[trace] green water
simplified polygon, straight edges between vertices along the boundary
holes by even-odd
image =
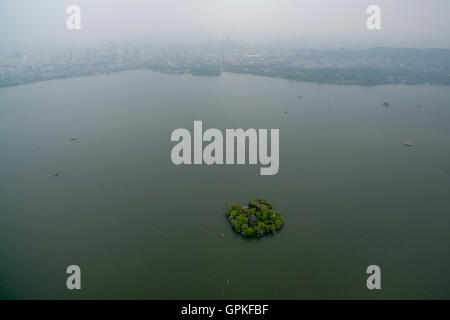
[[[388,86],[368,87],[323,85],[244,75],[224,74],[220,77],[195,77],[187,75],[166,75],[148,71],[134,71],[101,76],[50,81],[0,90],[0,298],[103,298],[198,299],[411,298],[450,298],[450,91],[447,87],[425,86]],[[193,129],[193,120],[203,120],[203,128],[280,128],[280,172],[274,176],[259,176],[259,165],[174,166],[170,159],[170,133],[177,128]],[[273,202],[286,219],[286,227],[274,237],[239,242],[222,212],[228,202],[244,202],[261,195]],[[81,291],[66,289],[66,267],[71,264],[78,264],[82,269]],[[372,264],[381,266],[381,291],[369,291],[366,286],[366,267]],[[403,142],[413,142],[412,148],[405,148]],[[390,101],[390,107],[381,106],[384,101]]]

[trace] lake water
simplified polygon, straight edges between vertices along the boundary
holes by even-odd
[[[196,77],[188,75],[169,75],[148,71],[133,71],[101,76],[50,81],[0,90],[0,298],[7,298],[269,299],[450,298],[450,91],[447,87],[402,85],[369,87],[324,85],[226,73],[219,77]],[[186,128],[193,132],[193,120],[203,120],[203,128],[280,128],[280,172],[273,176],[259,176],[259,165],[174,166],[170,160],[171,132],[177,128]],[[266,197],[282,212],[286,222],[285,228],[273,237],[240,242],[224,216],[224,209],[229,202],[244,203],[258,196]],[[72,264],[80,265],[82,272],[82,291],[66,289],[66,267]],[[368,290],[366,268],[373,263],[381,268],[381,290]],[[406,148],[403,142],[411,142],[414,146]],[[390,107],[382,107],[383,101],[389,101]]]

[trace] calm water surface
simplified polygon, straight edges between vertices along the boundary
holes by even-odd
[[[134,71],[109,75],[51,81],[0,90],[0,298],[135,298],[188,299],[417,298],[450,298],[450,90],[446,87],[424,86],[387,86],[369,87],[322,85],[243,75],[225,74],[218,78],[160,74],[149,71]],[[193,129],[193,120],[202,120],[204,128],[280,128],[280,172],[274,176],[259,176],[259,166],[174,166],[170,159],[170,133],[177,128]],[[240,242],[222,213],[227,203],[247,201],[261,195],[272,201],[286,217],[286,228],[274,237]],[[82,269],[82,291],[67,291],[65,268],[77,263]],[[382,273],[382,290],[375,292],[366,289],[366,267],[372,264],[380,265]],[[411,148],[403,147],[404,142],[414,143]],[[390,101],[390,107],[381,106],[384,101]]]

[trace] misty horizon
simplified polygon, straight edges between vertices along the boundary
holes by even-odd
[[[0,46],[32,45],[42,43],[50,45],[88,45],[101,44],[110,42],[143,41],[162,43],[203,43],[230,40],[242,43],[257,44],[294,45],[305,48],[317,48],[330,49],[334,48],[403,47],[428,48],[450,48],[450,23],[446,16],[450,8],[450,2],[441,0],[431,1],[424,6],[423,1],[357,1],[345,0],[340,2],[325,0],[311,2],[290,0],[238,1],[215,1],[195,0],[187,2],[175,0],[165,1],[111,1],[99,0],[94,2],[83,0],[61,1],[57,2],[46,0],[37,2],[4,0],[0,5]],[[66,27],[67,14],[65,9],[73,3],[81,8],[82,29],[70,32]],[[378,5],[381,9],[382,30],[368,30],[366,26],[367,7],[372,4]]]

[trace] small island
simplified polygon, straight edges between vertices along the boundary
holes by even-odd
[[[284,223],[284,220],[279,211],[275,211],[272,204],[263,198],[257,198],[249,203],[248,206],[243,206],[239,204],[233,203],[229,205],[226,211],[226,215],[231,223],[235,231],[241,234],[242,236],[252,238],[259,238],[265,235],[274,233],[282,228]]]

